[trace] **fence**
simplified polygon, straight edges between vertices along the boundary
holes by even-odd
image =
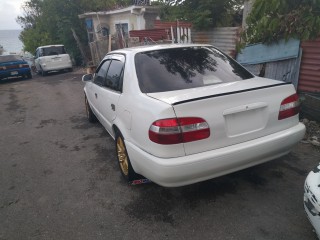
[[[299,83],[298,90],[303,92],[307,92],[320,93],[320,38],[317,39],[312,41],[306,41],[302,42],[301,47],[303,50],[300,73]]]
[[[239,27],[234,27],[216,28],[211,31],[196,31],[190,29],[192,23],[182,22],[163,22],[156,20],[155,23],[155,29],[132,31],[129,32],[130,38],[126,40],[128,47],[147,44],[170,43],[174,42],[183,43],[188,43],[192,42],[197,43],[212,44],[224,52],[233,57],[235,57],[237,44],[239,40],[239,36],[241,28]],[[93,64],[96,65],[101,61],[108,51],[108,40],[103,39],[89,43],[91,52]],[[120,40],[116,35],[113,39],[112,49],[122,48],[119,45]]]
[[[240,52],[237,56],[237,60],[245,67],[251,72],[255,75],[268,78],[279,80],[286,82],[292,82],[297,89],[298,84],[300,64],[301,61],[302,51],[300,48],[300,41],[295,39],[291,39],[287,41],[280,41],[276,43],[268,45],[264,44],[255,44],[249,45]]]
[[[211,44],[218,48],[222,51],[233,57],[235,57],[236,53],[236,48],[237,44],[240,40],[240,34],[241,28],[239,27],[225,27],[221,28],[214,28],[213,30],[209,31],[202,31],[192,30],[192,40],[194,43]]]
[[[301,60],[301,52],[303,51],[300,51],[299,57],[286,60],[272,62],[250,65],[244,65],[245,68],[255,75],[258,76],[279,80],[286,82],[292,82],[297,90],[299,74],[299,68]]]
[[[100,62],[108,52],[108,45],[109,41],[106,39],[102,40],[96,41],[89,43],[89,45],[90,49],[92,58],[93,65],[98,66]]]
[[[169,43],[191,43],[191,23],[182,21],[163,22],[159,20],[154,21],[154,29],[138,30],[134,30],[130,31],[130,38],[136,39],[139,38],[139,44],[142,45],[148,44]],[[134,45],[138,44],[134,39]]]

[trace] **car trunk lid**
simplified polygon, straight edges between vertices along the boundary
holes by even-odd
[[[287,97],[295,93],[293,85],[273,80],[255,77],[255,78],[246,80],[191,89],[147,94],[149,96],[172,105],[178,118],[185,117],[199,117],[204,119],[210,126],[210,137],[199,141],[184,143],[185,151],[186,155],[207,151],[232,145],[251,140],[283,130],[288,128],[297,124],[299,118],[293,117],[278,121],[279,109],[282,101]]]

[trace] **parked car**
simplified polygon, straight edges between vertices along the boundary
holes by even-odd
[[[72,66],[72,62],[70,56],[66,51],[64,45],[51,45],[47,46],[41,46],[36,49],[35,56],[35,64],[37,72],[42,74],[43,76],[47,75],[48,72],[55,71],[59,71],[64,70],[71,71],[73,70]]]
[[[319,166],[309,173],[306,179],[304,189],[304,207],[308,217],[310,221],[313,226],[318,237],[320,240],[320,164]]]
[[[12,77],[16,78],[17,77],[30,78],[28,79],[32,78],[31,70],[28,64],[21,56],[15,55],[0,55],[0,80]]]
[[[96,74],[83,75],[86,112],[90,123],[97,118],[115,140],[117,156],[122,175],[129,181],[134,180],[139,174],[162,186],[173,187],[186,185],[202,181],[243,169],[277,158],[288,153],[304,136],[305,126],[299,122],[299,100],[293,85],[288,83],[254,76],[234,60],[211,45],[159,45],[122,49],[108,53],[97,68]]]

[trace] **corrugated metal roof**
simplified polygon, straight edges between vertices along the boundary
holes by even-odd
[[[300,68],[300,72],[298,90],[302,92],[320,92],[320,38],[317,39],[313,41],[306,41],[302,42],[301,46],[303,50],[302,59]]]
[[[158,6],[138,6],[134,5],[125,8],[121,8],[113,10],[107,11],[92,12],[88,12],[78,15],[78,16],[80,19],[100,15],[108,15],[119,14],[127,12],[131,12],[132,14],[136,14],[142,12],[151,12],[160,10]]]

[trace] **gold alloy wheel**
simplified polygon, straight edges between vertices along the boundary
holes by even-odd
[[[127,155],[125,146],[123,141],[121,137],[119,136],[118,135],[117,142],[117,149],[118,159],[120,166],[120,167],[122,171],[125,176],[128,176],[129,166],[128,161],[128,157]]]

